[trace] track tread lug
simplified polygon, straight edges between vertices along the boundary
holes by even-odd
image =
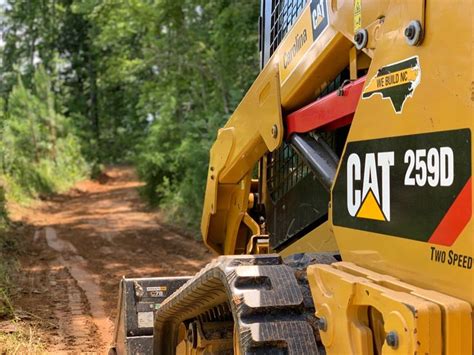
[[[163,303],[155,315],[155,348],[161,354],[173,354],[173,346],[166,345],[172,335],[174,330],[179,322],[197,316],[192,313],[200,312],[212,303],[216,296],[220,296],[230,304],[234,320],[239,329],[239,341],[242,354],[319,354],[317,340],[314,334],[314,330],[307,318],[304,295],[299,281],[295,275],[295,269],[283,263],[279,255],[245,256],[221,256],[211,262]],[[210,285],[213,290],[210,296]]]

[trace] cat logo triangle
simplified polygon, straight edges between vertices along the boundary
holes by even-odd
[[[376,220],[383,221],[387,221],[374,195],[372,191],[373,190],[369,190],[356,216],[356,217],[361,218]]]

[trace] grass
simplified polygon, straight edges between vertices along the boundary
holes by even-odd
[[[15,309],[11,298],[14,285],[12,277],[17,271],[18,264],[17,258],[21,250],[21,246],[18,241],[12,234],[8,232],[9,227],[5,219],[0,227],[0,354],[37,354],[44,353],[44,349],[37,331],[34,327],[27,323],[23,322]]]
[[[10,298],[12,286],[12,282],[10,276],[14,271],[16,262],[16,258],[18,251],[18,246],[15,239],[9,236],[4,225],[0,231],[0,318],[3,319],[14,317],[14,309]]]
[[[10,202],[25,206],[29,205],[35,199],[65,191],[71,187],[75,182],[87,176],[89,167],[81,159],[72,157],[68,160],[59,160],[55,163],[43,160],[33,165],[24,166],[17,169],[13,175],[1,174],[0,179],[0,354],[36,354],[45,352],[38,330],[34,323],[43,320],[37,319],[28,323],[28,319],[34,318],[35,316],[15,309],[15,305],[12,301],[12,294],[16,287],[15,276],[20,272],[18,266],[18,258],[24,247],[15,231],[18,227],[9,222],[7,206]]]
[[[45,353],[45,349],[41,343],[40,339],[37,335],[36,329],[29,325],[26,325],[20,322],[12,321],[11,332],[0,332],[0,352],[3,354],[40,354]]]

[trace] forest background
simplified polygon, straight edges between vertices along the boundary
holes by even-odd
[[[99,173],[103,166],[110,164],[133,164],[145,184],[142,194],[151,205],[161,208],[169,221],[185,226],[197,235],[204,192],[209,150],[219,128],[224,124],[258,73],[258,28],[259,0],[36,0],[32,1],[2,0],[0,12],[1,45],[0,50],[0,215],[7,220],[7,201],[26,203],[32,199],[64,191],[79,179]]]

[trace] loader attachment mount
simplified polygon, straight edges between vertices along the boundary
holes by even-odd
[[[113,343],[111,348],[108,354],[151,354],[153,347],[153,330],[154,314],[155,310],[159,308],[166,298],[172,294],[186,282],[191,278],[187,277],[171,277],[137,278],[124,278],[120,281],[118,306]]]

